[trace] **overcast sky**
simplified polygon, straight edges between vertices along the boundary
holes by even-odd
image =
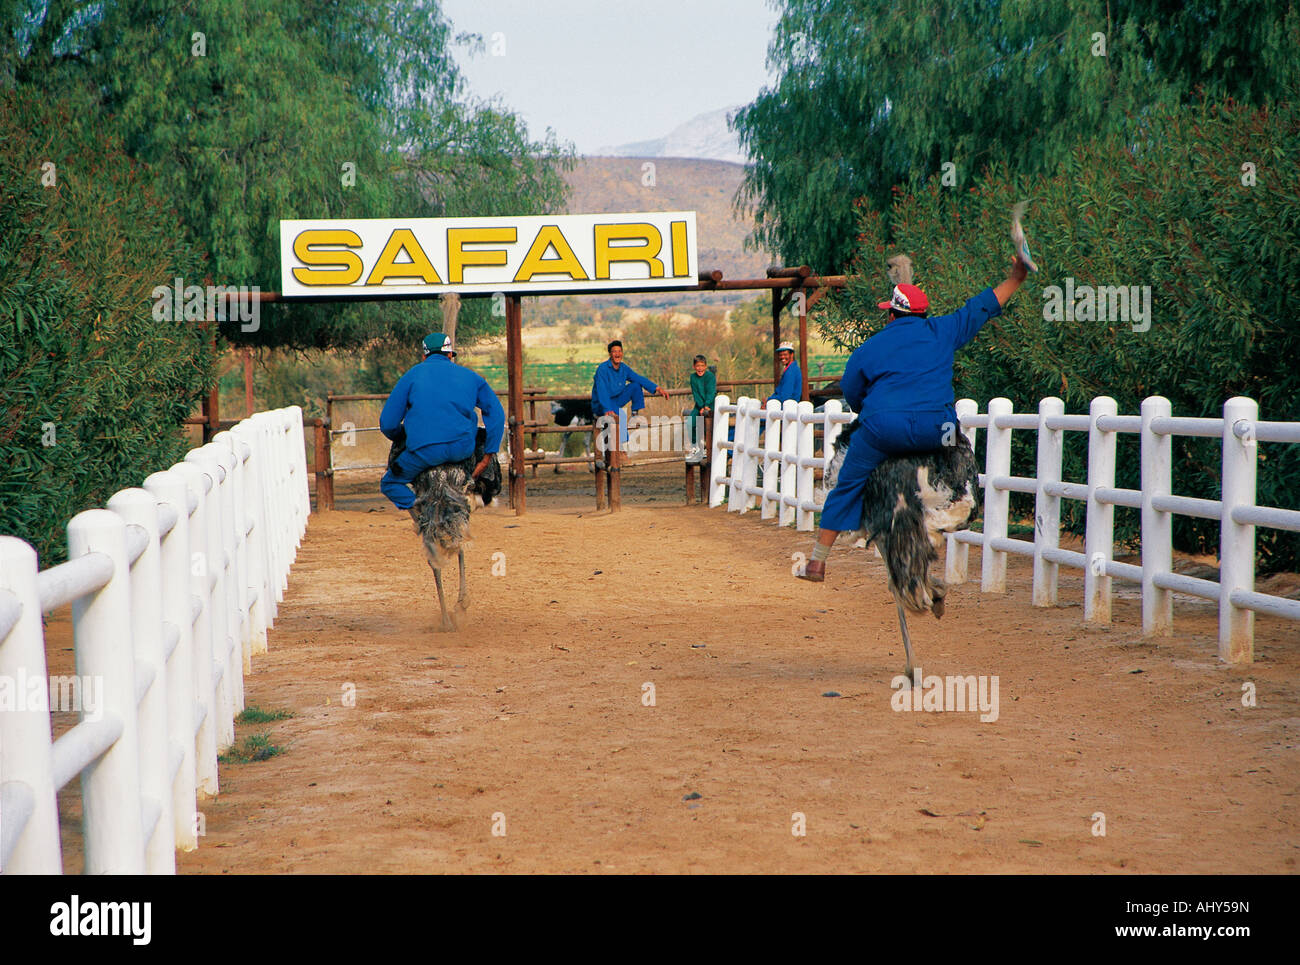
[[[697,114],[749,103],[770,79],[766,67],[767,44],[778,15],[765,0],[443,0],[442,9],[456,31],[480,33],[487,49],[471,60],[463,49],[457,56],[473,94],[485,98],[499,94],[509,108],[523,117],[536,140],[548,126],[583,153],[593,153],[603,147],[660,137]]]

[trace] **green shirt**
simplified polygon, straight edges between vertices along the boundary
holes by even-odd
[[[692,372],[690,376],[690,382],[696,410],[713,407],[717,391],[716,374],[712,371],[707,369],[702,376]]]

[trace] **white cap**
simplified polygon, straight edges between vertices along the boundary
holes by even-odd
[[[786,351],[793,353],[797,352],[792,342],[783,342],[777,347],[777,352]]]

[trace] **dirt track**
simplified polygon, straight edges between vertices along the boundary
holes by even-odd
[[[585,473],[540,480],[521,519],[505,508],[478,512],[469,560],[472,607],[456,634],[431,633],[437,611],[433,582],[408,521],[361,484],[340,487],[339,511],[313,516],[266,654],[246,682],[248,703],[295,713],[290,721],[239,727],[239,735],[266,731],[288,751],[265,762],[222,766],[220,797],[202,804],[207,830],[198,851],[178,858],[183,873],[379,872],[1295,872],[1299,851],[1300,637],[1294,624],[1258,619],[1255,666],[1233,670],[1217,664],[1211,607],[1176,603],[1176,637],[1142,643],[1137,601],[1121,598],[1110,628],[1083,627],[1080,579],[1063,573],[1060,609],[1028,607],[1028,566],[1014,559],[1006,598],[978,593],[978,556],[972,553],[972,582],[954,590],[943,622],[913,620],[913,638],[925,673],[999,676],[999,719],[981,723],[978,713],[893,712],[890,680],[903,668],[893,609],[877,558],[837,547],[823,587],[792,579],[790,557],[811,539],[758,520],[680,504],[680,467],[625,486],[624,512],[595,515]],[[1256,684],[1258,707],[1242,707],[1242,682]],[[355,685],[355,707],[340,705],[347,684]],[[806,820],[806,836],[792,835],[796,811]],[[504,553],[505,575],[491,575],[497,552]],[[1105,836],[1094,835],[1096,811],[1105,814]],[[643,685],[654,684],[654,707],[643,704]]]

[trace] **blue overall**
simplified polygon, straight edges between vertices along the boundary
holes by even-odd
[[[598,366],[593,379],[592,400],[593,415],[598,420],[611,411],[619,414],[619,435],[621,446],[625,447],[628,439],[627,419],[621,413],[622,407],[630,402],[633,415],[645,408],[644,390],[654,394],[659,390],[655,383],[637,373],[624,361],[616,370],[611,359],[607,360]]]
[[[820,528],[839,531],[856,529],[861,525],[863,490],[872,471],[889,456],[932,450],[955,438],[957,422],[954,410],[953,369],[955,351],[973,339],[987,321],[1001,313],[1001,309],[991,288],[976,295],[954,314],[929,318],[907,316],[896,319],[862,345],[849,358],[841,384],[847,406],[859,414],[860,427],[853,436],[834,490],[828,494],[821,516]]]
[[[414,506],[415,498],[410,485],[421,471],[430,467],[464,460],[474,455],[478,420],[476,408],[482,412],[486,433],[485,452],[495,453],[499,450],[504,430],[505,416],[501,404],[484,379],[470,369],[459,366],[440,353],[433,353],[401,377],[383,407],[380,417],[380,430],[390,439],[396,438],[399,428],[405,427],[407,447],[380,481],[381,492],[401,510]]]
[[[789,400],[799,402],[802,398],[802,373],[797,361],[792,360],[790,364],[784,371],[772,394],[767,401],[774,399],[780,403]]]

